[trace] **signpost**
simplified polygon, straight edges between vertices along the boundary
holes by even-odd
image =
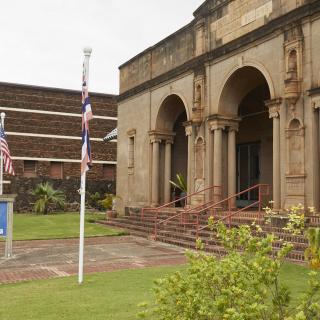
[[[6,242],[5,243],[5,258],[8,259],[12,257],[12,251],[13,229],[13,203],[16,196],[17,195],[0,195],[0,237],[5,237]]]

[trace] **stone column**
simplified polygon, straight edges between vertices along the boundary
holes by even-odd
[[[229,127],[228,134],[228,196],[232,196],[232,195],[236,194],[236,141],[236,134],[237,128],[233,127]],[[234,197],[231,202],[231,207],[234,208],[236,207],[236,200]]]
[[[159,169],[160,157],[159,151],[161,140],[157,139],[153,139],[151,142],[153,146],[152,167],[152,205],[155,206],[159,204]]]
[[[165,143],[165,155],[164,174],[164,203],[166,203],[170,202],[171,186],[170,182],[169,182],[171,178],[171,146],[173,142],[172,140],[166,140]]]
[[[214,166],[213,171],[214,171],[213,175],[214,175],[213,179],[215,187],[216,186],[222,186],[222,135],[224,127],[219,125],[215,125],[211,128],[214,130]]]
[[[188,162],[187,167],[188,165],[187,174],[187,186],[188,194],[192,193],[193,191],[192,189],[194,176],[193,175],[194,169],[193,171],[194,165],[193,157],[194,151],[194,131],[191,123],[185,126],[186,137],[187,135],[188,139]]]
[[[266,104],[269,109],[269,118],[273,120],[273,199],[274,203],[273,206],[276,210],[281,208],[281,181],[280,158],[280,112],[279,114],[280,109],[281,99],[275,99],[267,102]]]

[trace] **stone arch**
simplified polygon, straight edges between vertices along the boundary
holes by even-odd
[[[274,100],[274,87],[268,72],[261,66],[254,62],[248,62],[232,69],[228,75],[222,87],[218,104],[217,114],[212,116],[212,126],[216,143],[214,147],[214,155],[218,149],[218,154],[222,153],[228,159],[228,163],[221,161],[220,156],[216,155],[214,161],[214,165],[217,169],[213,170],[214,185],[222,185],[223,177],[228,177],[227,185],[223,191],[226,194],[231,195],[249,188],[260,183],[273,184],[273,121],[269,119],[269,114],[268,109],[265,104],[266,101]],[[237,206],[245,206],[255,201],[258,197],[258,193],[253,191],[238,198]],[[227,148],[223,146],[223,141],[227,141]],[[234,127],[235,123],[239,124]]]
[[[264,67],[260,64],[256,62],[248,62],[240,66],[233,67],[227,75],[220,90],[220,94],[218,102],[218,114],[234,116],[238,115],[238,107],[240,102],[252,89],[258,85],[266,83],[269,89],[270,99],[275,99],[275,92],[273,83],[270,75]]]
[[[159,176],[154,183],[156,188],[159,190],[157,203],[168,203],[173,197],[180,195],[180,190],[177,189],[173,190],[169,180],[175,181],[178,173],[183,175],[187,182],[188,164],[188,139],[186,135],[185,126],[188,120],[188,110],[184,100],[179,94],[171,94],[165,96],[162,100],[158,110],[153,131],[151,131],[151,135],[157,139],[159,147],[158,158],[157,163],[159,163],[157,171]],[[173,196],[173,191],[176,194]]]
[[[298,118],[294,118],[290,120],[289,125],[289,129],[291,130],[295,130],[299,129],[298,130],[302,128],[302,126],[300,120]]]
[[[186,101],[183,96],[177,93],[171,93],[173,94],[166,95],[162,98],[158,108],[158,111],[155,124],[155,130],[159,130],[172,131],[175,122],[181,113],[185,112],[187,121],[189,121],[190,117],[189,115],[189,111],[187,107]]]

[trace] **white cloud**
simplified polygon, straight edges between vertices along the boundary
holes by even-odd
[[[80,89],[81,83],[81,69],[83,57],[82,48],[88,44],[93,48],[93,52],[90,64],[90,90],[99,92],[118,93],[118,66],[148,47],[156,43],[177,30],[192,20],[192,13],[204,0],[136,0],[93,0],[89,1],[79,0],[0,0],[1,4],[0,35],[1,42],[0,49],[0,81],[76,89]]]

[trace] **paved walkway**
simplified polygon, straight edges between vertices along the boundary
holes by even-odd
[[[129,269],[165,265],[176,265],[185,263],[184,249],[157,242],[151,242],[145,239],[129,236],[122,237],[107,237],[85,238],[84,267],[84,273],[105,272],[123,269]],[[59,277],[63,277],[77,274],[78,270],[78,239],[69,239],[65,240],[47,240],[25,241],[15,241],[13,245],[13,258],[9,260],[0,259],[0,283],[12,283],[21,281]],[[4,243],[0,242],[0,256],[4,256]]]

